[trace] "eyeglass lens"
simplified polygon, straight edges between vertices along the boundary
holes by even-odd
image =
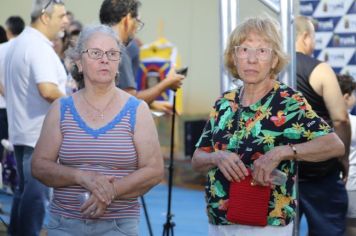
[[[105,52],[99,49],[88,49],[82,52],[84,53],[88,53],[88,56],[92,59],[98,60],[99,59],[103,58],[103,57],[105,53],[108,59],[109,60],[116,61],[120,59],[120,52],[115,50],[105,51]]]
[[[272,50],[271,48],[253,48],[242,46],[236,46],[235,49],[235,54],[238,58],[245,59],[249,57],[252,53],[256,58],[263,60],[267,60],[270,59]]]
[[[137,31],[143,30],[142,29],[144,26],[144,24],[140,19],[136,18],[137,27]]]

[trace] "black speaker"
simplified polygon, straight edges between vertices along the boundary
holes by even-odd
[[[206,123],[206,120],[195,120],[193,121],[186,121],[184,125],[185,131],[185,156],[190,156],[191,158],[195,150],[195,146],[199,139],[202,133],[204,127]]]

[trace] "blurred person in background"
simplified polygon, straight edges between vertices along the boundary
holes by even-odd
[[[67,74],[68,72],[68,71],[65,65],[65,59],[66,57],[65,52],[68,48],[69,47],[68,36],[66,32],[64,30],[63,34],[60,34],[52,41],[53,45],[55,51],[59,57],[62,63],[65,67]]]
[[[23,19],[19,16],[11,16],[6,20],[5,25],[6,33],[8,40],[10,40],[18,36],[23,30],[25,26],[25,23]]]
[[[356,115],[349,114],[349,117],[351,125],[351,142],[349,158],[349,170],[346,185],[348,196],[349,203],[348,207],[346,227],[346,235],[356,235]],[[346,106],[350,110],[355,106],[356,102],[356,98],[355,94],[356,90],[356,83],[353,77],[349,75],[343,74],[338,74],[337,77],[344,99]]]
[[[5,28],[1,25],[0,26],[0,44],[8,41],[8,38],[7,37]]]
[[[71,47],[75,47],[77,40],[81,31],[83,27],[81,22],[77,20],[73,20],[69,25],[67,30],[69,45]]]
[[[9,41],[0,45],[0,141],[3,139],[8,139],[8,124],[7,117],[6,104],[4,94],[5,71],[4,67],[5,63],[5,57],[11,42],[16,37],[24,30],[25,24],[22,18],[18,16],[11,16],[6,20],[5,25],[6,35]],[[0,145],[0,162],[3,155],[4,148],[3,150],[3,145]]]
[[[67,78],[64,68],[59,58],[54,51],[52,41],[57,37],[59,33],[65,30],[68,21],[64,4],[61,0],[34,0],[31,12],[31,24],[11,43],[5,58],[5,97],[7,102],[7,110],[10,142],[14,145],[14,150],[19,178],[19,186],[14,194],[8,231],[8,235],[39,235],[45,216],[45,211],[49,196],[49,189],[33,177],[31,173],[31,162],[33,150],[40,135],[42,125],[46,114],[52,102],[56,99],[65,95],[65,86]]]
[[[295,42],[297,66],[296,65],[297,85],[297,90],[302,93],[318,115],[322,118],[332,127],[343,142],[345,147],[345,154],[341,156],[335,156],[328,160],[318,163],[303,161],[299,162],[298,174],[299,180],[299,197],[300,201],[299,208],[300,216],[305,215],[308,225],[309,236],[342,236],[345,234],[347,206],[348,201],[345,183],[348,173],[349,163],[348,159],[351,139],[351,131],[349,118],[346,106],[335,74],[331,66],[312,57],[315,46],[315,30],[311,19],[304,16],[297,16],[295,20],[296,32],[296,42]]]
[[[130,58],[126,48],[123,48],[122,53],[122,61],[119,67],[119,78],[117,86],[132,95],[147,102],[150,106],[154,106],[158,111],[171,112],[172,108],[171,104],[165,101],[155,101],[155,99],[168,89],[176,90],[182,86],[182,82],[185,77],[176,73],[173,65],[166,78],[156,85],[148,89],[137,91],[137,85],[134,71],[133,70],[131,58]],[[99,15],[100,17],[100,22],[111,27],[117,32],[119,37],[126,47],[133,40],[137,32],[143,28],[144,24],[140,18],[138,10],[141,4],[141,2],[137,0],[104,0],[101,6]]]

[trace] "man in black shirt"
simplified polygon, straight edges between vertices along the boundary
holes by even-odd
[[[346,180],[348,169],[348,157],[351,137],[350,124],[346,106],[335,74],[332,69],[328,64],[311,57],[314,50],[315,42],[315,37],[314,26],[309,18],[302,16],[298,16],[295,21],[296,27],[297,89],[302,92],[317,114],[330,124],[342,140],[345,146],[346,154],[342,157],[336,157],[327,161],[315,163],[316,162],[301,162],[299,170],[299,197],[300,215],[305,214],[308,222],[309,236],[318,235],[329,236],[343,236],[345,232],[345,219],[347,207],[347,196],[344,181],[339,177],[342,172],[342,178]]]

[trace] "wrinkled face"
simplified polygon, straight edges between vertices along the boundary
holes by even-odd
[[[115,60],[118,59],[117,55],[120,51],[120,50],[115,39],[108,35],[103,33],[94,33],[90,38],[85,45],[87,45],[83,52],[81,58],[77,63],[78,69],[83,72],[84,78],[85,83],[98,84],[106,84],[115,83],[115,78],[117,73],[120,60]],[[103,52],[104,54],[100,56]]]
[[[278,60],[274,55],[272,45],[264,40],[265,39],[255,32],[250,32],[247,37],[245,41],[243,41],[239,47],[235,47],[233,56],[235,65],[240,78],[246,83],[251,84],[257,84],[267,79],[270,79],[270,73],[272,69],[276,67]]]
[[[64,32],[65,29],[69,23],[69,22],[66,11],[64,5],[60,5],[56,4],[53,7],[53,12],[50,14],[46,13],[44,13],[48,15],[48,28],[50,32],[49,35],[50,39],[53,40],[57,37],[60,32]]]

